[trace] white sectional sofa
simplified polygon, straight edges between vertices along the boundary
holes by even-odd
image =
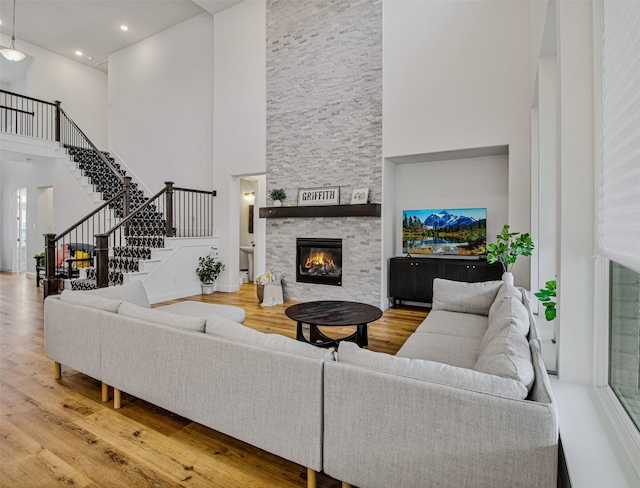
[[[61,363],[114,387],[117,404],[123,391],[308,468],[308,486],[315,487],[315,472],[322,470],[337,479],[362,488],[393,487],[556,488],[558,431],[556,410],[547,375],[541,360],[537,332],[526,296],[518,289],[496,282],[472,284],[435,280],[432,312],[395,356],[365,350],[352,343],[341,343],[337,353],[280,336],[258,332],[219,316],[234,316],[238,311],[221,309],[207,318],[184,302],[170,314],[149,306],[143,286],[134,284],[88,292],[68,292],[45,299],[45,354],[56,363],[56,374],[59,378]]]
[[[432,311],[395,356],[367,351],[349,343],[340,343],[336,362],[325,363],[323,469],[329,475],[359,487],[506,488],[556,488],[558,428],[556,407],[542,359],[537,331],[524,290],[497,282],[469,284],[435,279]]]
[[[263,334],[216,315],[207,318],[182,316],[150,308],[143,288],[135,283],[91,292],[67,291],[58,296],[49,296],[45,301],[45,354],[56,363],[56,377],[60,377],[61,364],[103,381],[103,401],[107,401],[106,384],[114,388],[117,409],[122,391],[306,467],[308,471],[308,486],[315,487],[315,472],[322,470],[323,364],[332,359],[335,351],[317,348],[276,334]]]

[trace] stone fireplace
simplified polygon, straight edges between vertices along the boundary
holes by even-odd
[[[267,0],[267,102],[266,179],[267,191],[281,187],[288,195],[283,208],[297,205],[298,189],[340,187],[339,205],[350,205],[353,189],[368,188],[371,203],[382,203],[382,2],[378,0],[357,0],[346,2],[330,2],[323,0],[302,0],[290,1]],[[315,300],[349,300],[377,305],[381,304],[382,262],[382,228],[380,216],[336,216],[328,215],[268,218],[266,224],[266,266],[284,272],[283,289],[285,299],[304,301]],[[314,272],[301,270],[298,262],[297,239],[301,237],[322,239],[328,236],[342,242],[340,276],[331,283],[308,282],[325,276],[318,276],[328,267],[316,263]]]
[[[298,238],[296,241],[296,282],[342,286],[342,239],[306,238]]]

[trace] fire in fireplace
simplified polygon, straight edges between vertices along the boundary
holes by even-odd
[[[335,239],[298,238],[296,242],[297,246],[297,260],[296,281],[300,282],[321,284],[341,286],[342,268],[342,239]]]

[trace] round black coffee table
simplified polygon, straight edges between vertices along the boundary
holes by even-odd
[[[377,307],[362,303],[346,301],[315,301],[297,304],[287,308],[284,313],[293,320],[297,321],[296,339],[305,342],[321,347],[336,346],[342,341],[352,341],[362,347],[368,346],[367,324],[376,320],[382,316],[382,311]],[[328,337],[318,330],[318,326],[349,326],[356,325],[356,330],[353,334],[343,338],[333,339]],[[310,328],[309,339],[303,336],[303,324],[309,324]]]

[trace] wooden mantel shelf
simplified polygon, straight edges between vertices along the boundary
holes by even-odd
[[[259,208],[259,218],[295,218],[334,217],[381,217],[381,204],[357,204],[355,205],[312,206],[294,206],[272,207],[263,207]]]

